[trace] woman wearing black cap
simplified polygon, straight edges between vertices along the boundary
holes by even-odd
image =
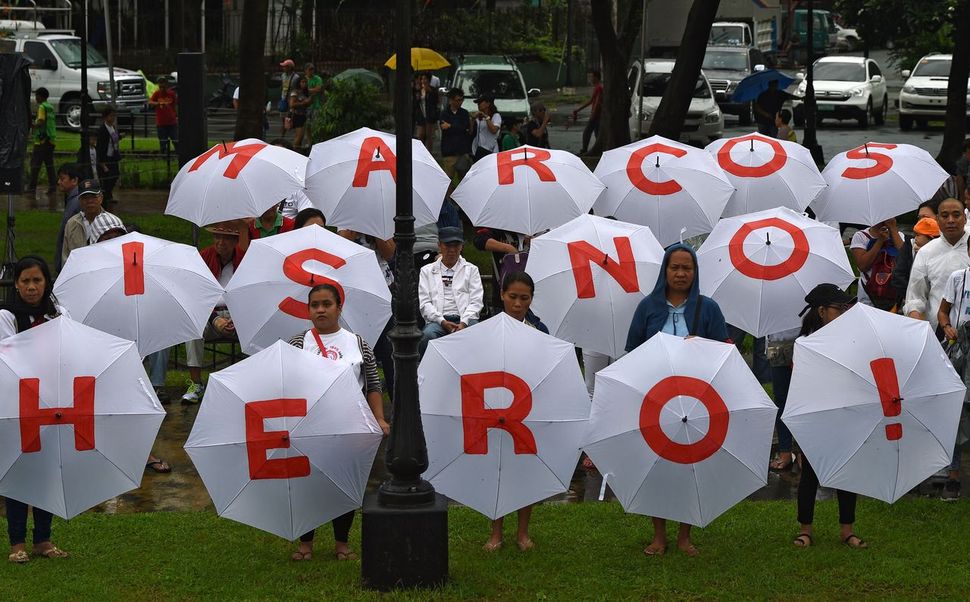
[[[824,283],[817,286],[804,298],[808,306],[801,312],[804,316],[799,337],[808,336],[833,321],[849,309],[856,299],[834,284]],[[799,453],[799,462],[801,469],[801,476],[797,493],[797,515],[801,528],[793,542],[796,547],[808,547],[813,544],[812,529],[816,494],[819,486],[818,477],[805,455]],[[860,549],[868,547],[866,542],[853,533],[857,494],[836,489],[839,511],[839,518],[842,542],[850,547]]]

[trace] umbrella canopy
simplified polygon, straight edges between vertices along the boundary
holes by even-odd
[[[610,484],[625,511],[704,526],[766,483],[776,409],[734,345],[696,337],[687,339],[659,333],[625,356],[596,374],[593,407],[584,449]]]
[[[638,304],[653,288],[658,276],[664,252],[649,228],[590,215],[584,215],[532,240],[527,271],[535,279],[536,291],[532,309],[541,316],[553,335],[582,347],[615,357],[623,354],[631,320]]]
[[[504,313],[471,327],[431,342],[418,370],[422,417],[428,445],[429,465],[425,475],[439,492],[494,519],[567,490],[579,457],[579,444],[588,419],[590,403],[573,346],[525,325]]]
[[[258,139],[246,139],[241,141],[219,144],[184,165],[173,180],[165,213],[183,218],[200,226],[235,219],[258,216],[274,205],[303,189],[307,160],[305,156],[282,147],[270,145]]]
[[[697,253],[701,293],[718,301],[727,322],[757,337],[798,327],[802,323],[798,314],[804,306],[804,298],[816,285],[827,282],[836,284],[844,289],[855,279],[838,230],[786,208],[779,208],[721,220]]]
[[[343,71],[335,75],[332,79],[337,81],[348,80],[354,80],[377,87],[380,91],[384,89],[384,82],[380,75],[370,70],[359,68],[351,68]]]
[[[525,145],[512,150],[490,154],[475,163],[462,180],[452,196],[475,226],[498,228],[521,234],[532,235],[561,225],[578,216],[588,212],[605,187],[578,157],[566,151],[545,149]]]
[[[336,285],[343,301],[340,325],[358,334],[371,345],[375,345],[391,314],[391,295],[374,252],[317,225],[313,225],[263,239],[254,240],[226,289],[226,302],[234,321],[242,349],[246,353],[254,353],[280,340],[285,340],[312,327],[307,308],[307,295],[314,286],[327,283]]]
[[[772,138],[755,133],[742,136],[716,140],[705,148],[714,155],[719,165],[737,190],[725,208],[723,218],[784,206],[802,212],[816,198],[826,185],[808,149],[796,143]]]
[[[411,50],[411,66],[414,71],[431,71],[445,68],[450,66],[450,62],[437,52],[431,49],[425,48],[417,48],[413,47]],[[397,68],[397,58],[395,53],[385,62],[385,66],[393,70]]]
[[[348,229],[385,240],[393,237],[396,208],[396,138],[392,135],[367,128],[360,129],[313,146],[306,169],[306,195],[324,213],[328,225],[343,229]],[[413,192],[415,227],[423,226],[437,221],[450,180],[436,161],[421,142],[415,139],[412,143]]]
[[[729,96],[732,103],[738,103],[756,100],[762,93],[768,90],[770,82],[774,81],[778,83],[778,90],[784,90],[794,83],[795,79],[782,72],[772,69],[767,69],[755,72],[741,80],[738,84],[734,92]]]
[[[54,284],[54,292],[61,304],[68,309],[72,318],[104,332],[135,342],[142,357],[189,340],[201,338],[213,308],[221,299],[223,290],[194,247],[136,233],[80,248],[72,252]]]
[[[210,375],[204,399],[185,447],[220,515],[291,540],[361,505],[368,476],[382,435],[349,364],[310,354],[280,341],[272,346],[228,368]]]
[[[607,186],[593,206],[594,214],[648,226],[661,244],[667,246],[682,239],[708,233],[712,230],[736,189],[710,153],[657,135],[648,138],[604,153],[593,173]]]
[[[892,503],[927,478],[950,464],[966,387],[952,367],[927,322],[912,319],[857,303],[853,308],[813,334],[796,340],[794,351],[794,369],[785,409],[782,417],[815,470],[821,485],[854,492]]]
[[[837,155],[827,164],[822,174],[829,188],[811,205],[819,220],[872,225],[916,209],[920,203],[932,197],[949,176],[928,152],[912,145],[869,142],[864,145]]]
[[[139,487],[149,453],[165,414],[152,388],[134,343],[99,331],[62,316],[4,340],[0,348],[0,434],[0,494],[69,519],[106,500]]]

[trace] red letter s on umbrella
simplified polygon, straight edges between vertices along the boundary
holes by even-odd
[[[283,263],[283,273],[291,280],[297,283],[311,288],[321,284],[330,284],[336,286],[340,294],[341,301],[345,300],[344,290],[338,282],[329,278],[309,272],[302,267],[305,263],[312,260],[328,265],[336,269],[346,264],[345,260],[337,256],[319,249],[311,248],[287,256]],[[279,309],[287,314],[300,319],[309,319],[309,314],[306,302],[288,297],[279,303]]]

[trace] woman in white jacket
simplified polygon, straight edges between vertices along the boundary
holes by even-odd
[[[439,258],[434,262],[421,268],[418,291],[420,311],[426,323],[419,349],[423,355],[429,341],[463,329],[476,323],[483,306],[483,287],[478,267],[461,257],[464,239],[460,228],[446,227],[439,230]]]

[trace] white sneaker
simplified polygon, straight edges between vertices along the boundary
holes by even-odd
[[[205,385],[201,383],[190,382],[186,392],[181,399],[182,404],[196,404],[200,403],[204,395],[205,389]]]

